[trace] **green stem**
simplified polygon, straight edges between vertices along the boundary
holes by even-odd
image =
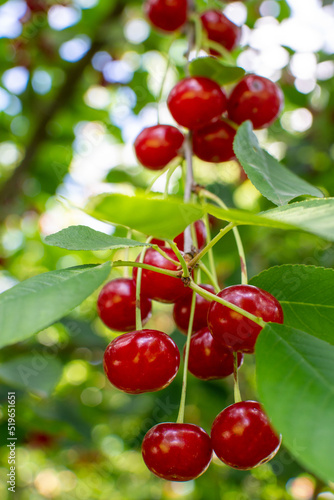
[[[169,164],[161,170],[159,172],[151,181],[147,187],[145,191],[145,195],[146,194],[150,193],[151,190],[156,181],[165,173],[171,168],[170,164]]]
[[[129,259],[129,247],[126,247],[125,252],[124,250],[124,255],[125,261],[128,261]],[[123,274],[125,278],[128,278],[129,276],[129,272],[127,267],[125,267],[123,271]],[[126,236],[129,239],[131,239],[132,235],[132,231],[133,230],[129,229]]]
[[[203,43],[203,47],[207,48],[212,49],[219,53],[220,56],[228,62],[230,63],[235,64],[235,62],[229,51],[224,47],[218,43],[212,40],[210,40],[206,37],[202,37],[204,38]]]
[[[183,276],[185,277],[189,277],[190,275],[189,271],[188,266],[184,258],[174,241],[170,240],[166,240],[169,244],[179,260],[180,265],[181,264],[183,272]]]
[[[157,117],[158,125],[160,122],[160,116],[159,107],[162,97],[163,91],[165,84],[167,76],[170,66],[171,59],[169,55],[168,53],[167,64],[163,75],[162,82],[160,88],[159,93],[157,97]]]
[[[242,242],[238,228],[234,226],[233,230],[234,236],[236,243],[240,260],[241,272],[241,280],[242,284],[248,284],[248,278],[246,260],[245,254]],[[209,191],[202,189],[200,192],[200,196],[204,196],[204,197],[213,201],[219,206],[228,211],[228,208],[224,202],[220,198]]]
[[[197,58],[199,52],[200,52],[202,45],[202,40],[203,30],[202,23],[200,17],[198,13],[194,13],[191,17],[190,21],[191,20],[194,24],[195,28],[195,50],[196,56]]]
[[[150,265],[132,261],[117,261],[113,262],[113,267],[121,267],[125,266],[130,267],[136,267],[146,269],[150,271],[153,271],[158,273],[167,275],[173,277],[178,277],[179,275],[179,271],[170,271],[163,269]]]
[[[142,330],[143,326],[142,324],[141,313],[141,298],[140,296],[141,290],[142,268],[143,267],[139,267],[137,272],[136,283],[136,330]],[[144,247],[140,255],[139,262],[141,264],[143,264],[147,247]],[[152,237],[149,237],[146,242],[148,243],[151,241]]]
[[[189,323],[188,328],[186,345],[184,361],[182,389],[180,403],[179,411],[176,423],[184,423],[184,417],[186,394],[187,384],[188,366],[189,358],[190,344],[193,326],[194,315],[195,311],[196,299],[196,294],[193,290],[191,305]]]
[[[236,352],[233,353],[234,357],[233,375],[234,377],[234,402],[237,403],[242,401],[239,385],[238,374],[238,353]]]
[[[191,280],[189,287],[194,290],[200,295],[210,301],[214,300],[215,301],[225,306],[234,311],[251,320],[263,328],[267,323],[261,318],[256,316],[241,308],[202,288],[197,285]]]
[[[173,259],[164,251],[157,245],[153,245],[153,248],[166,259],[176,265],[180,265],[180,262]]]
[[[181,167],[181,163],[177,163],[176,165],[172,165],[168,170],[166,178],[166,182],[164,192],[164,198],[167,198],[168,194],[169,184],[171,177],[175,171],[180,165]]]
[[[193,267],[198,261],[202,259],[202,258],[218,241],[234,227],[235,227],[234,223],[230,223],[222,229],[219,232],[210,242],[210,243],[205,246],[202,250],[202,251],[197,254],[189,263],[189,267]]]
[[[199,269],[203,270],[205,274],[206,274],[214,288],[217,294],[220,290],[220,289],[219,285],[215,279],[215,278],[205,264],[201,261],[199,261],[198,266],[199,264]]]
[[[212,276],[214,277],[214,286],[219,288],[218,280],[214,258],[212,248],[210,248],[208,252],[209,263]],[[209,244],[211,240],[211,234],[209,220],[208,214],[206,213],[204,217],[204,222],[206,229],[206,243]]]

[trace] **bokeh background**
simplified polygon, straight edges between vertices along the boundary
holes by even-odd
[[[153,31],[142,16],[142,2],[137,0],[10,0],[0,4],[0,292],[36,274],[86,263],[99,263],[112,258],[124,258],[123,252],[69,252],[43,244],[44,236],[72,224],[86,224],[99,230],[125,237],[127,230],[90,219],[82,209],[90,196],[103,192],[133,193],[136,188],[164,191],[165,175],[152,184],[155,174],[138,166],[131,145],[142,127],[156,124],[158,111],[163,123],[173,123],[164,101],[170,89],[182,75],[186,42],[182,34],[167,36]],[[300,467],[283,447],[273,462],[248,472],[233,471],[215,459],[207,472],[195,482],[171,483],[157,479],[144,467],[140,452],[141,439],[153,424],[176,419],[181,386],[181,372],[171,386],[155,394],[130,396],[113,389],[103,374],[102,359],[105,347],[116,334],[107,329],[96,316],[97,291],[69,316],[25,342],[0,350],[0,435],[7,434],[7,391],[17,391],[17,499],[27,500],[54,499],[123,500],[198,499],[213,500],[291,500],[334,499],[334,489],[323,484]],[[198,0],[198,9],[225,7],[226,16],[243,27],[241,47],[232,55],[244,69],[279,81],[285,95],[285,108],[279,120],[268,130],[257,132],[261,145],[296,173],[323,189],[330,197],[334,195],[333,155],[334,88],[334,8],[332,0],[252,0],[228,3]],[[312,235],[249,227],[240,229],[246,249],[250,277],[276,264],[295,263],[333,267],[334,246]],[[237,162],[212,165],[195,160],[195,178],[224,199],[229,206],[257,212],[271,206],[250,183]],[[185,420],[201,425],[208,431],[216,414],[233,401],[232,380],[201,382],[190,375]],[[227,235],[214,249],[221,286],[240,282],[240,270],[233,238]],[[186,338],[174,329],[170,305],[154,304],[154,314],[148,325],[171,334],[181,349]],[[257,399],[253,357],[247,355],[240,373],[243,398]],[[15,498],[7,492],[8,449],[1,439],[0,456],[0,498]],[[170,193],[183,194],[179,171],[172,176]],[[162,91],[162,102],[156,104],[169,59],[170,64]],[[212,219],[213,234],[222,226]],[[130,260],[139,252],[131,250]],[[111,276],[121,276],[116,269]]]

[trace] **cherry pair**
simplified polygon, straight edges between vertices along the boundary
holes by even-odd
[[[180,29],[186,23],[188,16],[188,5],[187,0],[147,0],[144,5],[146,15],[154,27],[167,32],[171,32]],[[236,47],[240,40],[241,34],[240,28],[232,22],[220,11],[211,9],[202,13],[200,17],[203,27],[208,39],[213,41],[225,48],[226,50],[231,51]],[[220,53],[211,49],[210,53],[217,55]]]
[[[150,429],[144,438],[142,446],[142,453],[145,464],[156,476],[172,481],[185,481],[194,479],[202,474],[209,466],[212,456],[212,450],[214,450],[218,458],[228,465],[234,468],[244,470],[256,467],[272,459],[280,447],[280,439],[273,430],[267,417],[258,402],[252,401],[246,401],[234,404],[224,409],[216,418],[212,426],[211,437],[201,428],[193,424],[173,423],[161,423]]]

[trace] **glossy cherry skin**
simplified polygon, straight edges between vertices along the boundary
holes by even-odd
[[[175,303],[173,310],[173,317],[176,324],[179,330],[183,333],[187,334],[189,322],[192,298],[192,293],[190,289],[186,296]],[[210,305],[210,301],[201,296],[196,293],[196,300],[194,317],[193,324],[193,332],[196,332],[201,329],[207,326],[207,318],[208,312]],[[214,294],[215,293],[213,285],[199,285],[204,289]]]
[[[218,343],[212,336],[207,326],[197,332],[191,337],[189,354],[188,369],[193,375],[200,379],[205,380],[225,378],[233,373],[234,363],[234,355],[231,349]],[[238,352],[238,367],[240,367],[243,360],[243,354]],[[183,350],[185,354],[186,345]]]
[[[171,32],[176,30],[183,26],[187,19],[187,8],[188,10],[187,0],[145,0],[144,9],[146,15],[154,27],[164,31]]]
[[[210,305],[208,316],[208,325],[212,335],[219,342],[231,348],[235,351],[239,351],[247,353],[253,353],[254,351],[256,340],[262,328],[251,320],[213,300]],[[249,285],[238,285],[228,287],[219,292],[217,296],[251,313],[267,322],[283,323],[283,312],[280,304],[277,299],[267,292],[257,287]]]
[[[107,283],[102,289],[99,295],[97,303],[97,310],[99,316],[106,326],[113,330],[127,332],[135,329],[136,325],[136,285],[134,279],[124,278],[118,278]],[[149,298],[143,296],[141,299],[141,317],[144,324],[147,322],[151,315],[152,304]]]
[[[187,294],[188,290],[184,285],[181,279],[176,277],[176,278],[152,271],[143,268],[141,283],[141,291],[143,295],[151,299],[161,302],[170,303],[174,303],[183,296]],[[144,259],[144,263],[167,270],[175,271],[180,269],[179,267],[164,257],[155,250],[151,248],[146,251]],[[171,248],[161,247],[168,256],[177,261],[177,257]],[[136,279],[137,275],[137,268],[133,268],[133,277]],[[137,256],[137,261],[140,259]]]
[[[232,51],[239,43],[241,36],[241,29],[226,17],[223,13],[218,10],[206,10],[201,16],[201,21],[205,31],[206,31],[208,39],[214,41],[222,46],[229,51]],[[214,50],[210,50],[210,54],[217,55],[220,53]]]
[[[254,401],[246,401],[233,404],[222,411],[216,418],[213,423],[211,434],[212,444],[214,450],[219,459],[231,467],[238,469],[245,470],[253,468],[267,462],[274,457],[280,446],[280,439],[272,428],[268,419],[259,403]]]
[[[155,330],[144,329],[121,335],[112,341],[108,346],[104,355],[104,369],[107,376],[112,385],[125,392],[133,394],[158,391],[169,385],[176,375],[178,371],[180,362],[180,356],[179,351],[175,343],[169,336],[162,332]]]
[[[206,432],[201,428],[193,424],[175,423],[162,423],[151,428],[145,436],[142,445],[142,453],[144,461],[149,470],[159,477],[171,481],[186,481],[194,479],[200,476],[209,466],[212,456],[212,450],[210,438]]]
[[[233,147],[233,142],[236,132],[234,128],[229,125],[223,120],[219,119],[200,129],[193,132],[193,150],[195,155],[204,161],[215,163],[223,162],[231,160],[235,158]]]
[[[205,126],[214,119],[220,116],[226,109],[226,96],[217,83],[210,79],[205,77],[189,77],[182,80],[174,86],[169,95],[167,101],[168,107],[173,117],[177,123],[189,129],[196,129]]]
[[[198,220],[194,222],[194,226],[195,230],[197,243],[196,247],[200,250],[205,247],[206,241],[206,234],[207,236],[205,225],[203,221],[202,220]],[[181,251],[184,251],[184,231],[177,236],[173,240]]]
[[[264,77],[250,74],[244,77],[234,88],[228,100],[227,106],[229,119],[240,125],[243,121],[250,120],[253,124],[253,128],[258,129],[268,127],[271,123],[275,121],[279,114],[283,106],[284,98],[280,87],[270,80]]]
[[[163,168],[173,159],[178,156],[179,152],[184,140],[184,136],[176,127],[169,125],[158,125],[146,128],[137,136],[134,145],[135,152],[139,162],[145,167],[151,170],[159,170]]]

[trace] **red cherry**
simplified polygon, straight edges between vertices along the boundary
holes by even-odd
[[[210,438],[206,432],[201,428],[193,424],[175,423],[162,423],[151,428],[145,436],[142,445],[142,453],[144,461],[149,470],[159,477],[171,481],[186,481],[194,479],[200,476],[209,466],[212,456],[212,450]]]
[[[169,94],[167,102],[169,109],[176,122],[185,127],[190,129],[194,129],[202,127],[207,124],[212,120],[220,116],[226,109],[226,96],[218,84],[209,78],[201,77],[188,77],[176,84]]]
[[[240,124],[248,119],[252,122],[255,129],[267,127],[277,118],[283,106],[284,97],[280,88],[273,82],[267,78],[255,75],[247,75],[235,86],[228,100],[227,106],[229,118],[236,123]]]
[[[180,278],[176,278],[152,271],[143,269],[141,283],[141,292],[145,296],[160,302],[174,303],[188,292],[188,290],[184,285]],[[180,269],[179,267],[168,260],[151,247],[145,252],[144,263],[163,269],[175,271]],[[171,248],[161,247],[162,249],[168,256],[177,261],[177,257]],[[136,279],[137,275],[137,268],[133,268],[133,277]],[[138,263],[139,255],[136,260]]]
[[[136,155],[140,163],[145,167],[152,170],[159,170],[163,168],[173,159],[178,155],[184,140],[184,136],[177,128],[170,125],[158,125],[146,128],[137,137],[134,144]]]
[[[212,335],[219,342],[231,348],[235,351],[239,351],[253,354],[256,340],[262,328],[254,322],[229,308],[213,300],[210,305],[208,316],[208,325]],[[283,312],[280,303],[269,293],[259,288],[249,285],[237,285],[228,287],[219,292],[217,296],[251,313],[267,322],[283,323]]]
[[[192,299],[192,294],[190,290],[186,296],[175,303],[173,310],[173,317],[176,324],[179,330],[183,333],[187,334],[189,322],[191,305]],[[193,332],[197,332],[199,330],[207,326],[207,316],[210,305],[210,301],[197,294],[196,293],[196,298],[195,311],[193,325]],[[213,285],[200,285],[200,287],[212,293],[215,293]]]
[[[98,314],[101,319],[110,329],[120,331],[130,331],[135,329],[136,325],[136,285],[134,279],[124,278],[119,278],[111,281],[106,284],[101,291],[98,298],[97,305]],[[141,317],[144,324],[150,319],[152,305],[150,299],[143,296],[141,299]]]
[[[107,376],[112,385],[125,392],[135,394],[146,392],[151,392],[161,390],[170,384],[177,374],[180,362],[180,356],[179,351],[174,341],[167,335],[161,331],[145,329],[121,335],[112,341],[108,346],[104,355],[104,369]]]
[[[144,5],[144,9],[147,17],[155,27],[164,31],[174,31],[180,28],[187,20],[187,8],[188,10],[187,0],[147,0]]]
[[[211,434],[212,444],[214,450],[219,459],[231,467],[238,469],[245,470],[253,468],[267,462],[273,458],[279,449],[281,440],[271,428],[270,423],[261,406],[258,402],[252,401],[245,401],[233,404],[223,410],[216,418],[213,423]]]
[[[233,142],[236,132],[236,130],[225,122],[226,121],[220,119],[198,130],[194,131],[193,136],[193,151],[201,160],[216,163],[232,160],[235,156],[233,148]]]
[[[201,16],[201,20],[204,28],[207,34],[208,39],[216,42],[221,45],[229,51],[232,51],[239,43],[241,36],[241,29],[226,17],[223,13],[218,10],[207,10]],[[214,55],[220,55],[216,50],[210,50],[210,53]]]
[[[218,379],[226,377],[233,373],[234,363],[234,358],[233,351],[227,347],[220,344],[213,338],[208,328],[206,327],[194,334],[191,338],[189,355],[188,370],[196,377],[203,380]],[[240,367],[243,360],[243,355],[238,352],[238,367]],[[183,351],[185,352],[186,345]]]
[[[194,222],[195,234],[196,232],[197,247],[200,251],[205,246],[206,242],[206,234],[207,236],[205,225],[203,221],[202,220],[198,220]],[[184,251],[184,231],[177,236],[173,240],[176,244],[180,250]]]

